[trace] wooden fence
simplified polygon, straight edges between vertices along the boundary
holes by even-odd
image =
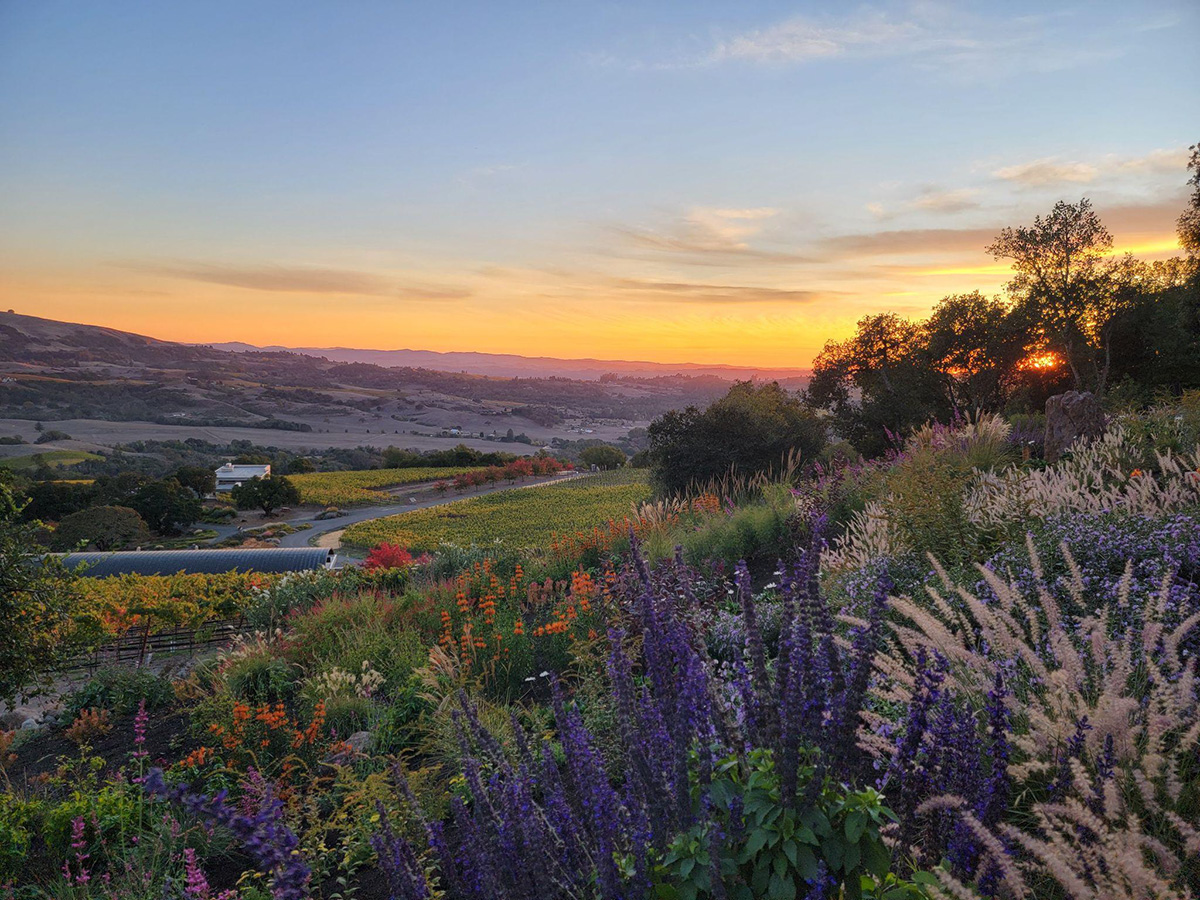
[[[124,664],[142,667],[150,657],[163,654],[182,653],[193,655],[199,650],[225,643],[240,634],[250,631],[243,618],[207,622],[196,628],[176,628],[168,630],[152,630],[150,626],[135,626],[120,636],[102,644],[90,653],[80,657],[67,667],[67,671],[86,671],[90,674],[103,666]]]

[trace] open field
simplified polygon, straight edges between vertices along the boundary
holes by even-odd
[[[630,513],[633,506],[651,497],[646,472],[639,470],[621,470],[593,476],[583,476],[566,483],[506,491],[395,516],[368,521],[348,527],[342,541],[351,546],[370,547],[382,542],[398,543],[412,550],[433,551],[444,542],[464,546],[499,542],[512,547],[527,547],[547,544],[552,537],[603,523]]]
[[[170,425],[141,421],[113,421],[90,419],[70,419],[53,422],[53,427],[71,435],[75,441],[99,448],[142,440],[179,441],[195,438],[222,445],[239,439],[261,446],[273,446],[291,450],[331,447],[340,448],[398,446],[422,451],[448,449],[459,444],[487,452],[499,450],[516,453],[531,452],[536,448],[521,444],[508,444],[468,437],[439,438],[413,434],[407,431],[381,433],[379,428],[371,430],[360,424],[323,431],[306,432],[231,426]],[[0,419],[0,436],[21,435],[31,442],[36,433],[32,420]],[[19,445],[11,449],[23,449]]]
[[[36,469],[41,461],[53,467],[58,468],[70,466],[88,459],[99,459],[98,455],[84,451],[60,449],[52,449],[31,453],[25,448],[27,455],[13,456],[6,458],[0,457],[0,465],[15,470]]]
[[[340,507],[387,502],[393,498],[386,492],[378,489],[420,483],[452,478],[456,475],[470,471],[477,467],[417,467],[413,468],[385,469],[302,474],[288,477],[301,492],[301,503]]]

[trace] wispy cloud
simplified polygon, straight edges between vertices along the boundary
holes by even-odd
[[[1138,18],[1137,10],[1122,23],[1097,22],[1074,10],[1010,17],[1001,12],[980,13],[934,0],[912,0],[859,7],[838,15],[816,16],[800,15],[735,33],[718,36],[709,43],[669,56],[651,59],[632,59],[608,52],[593,56],[598,64],[636,70],[696,69],[726,64],[739,64],[781,67],[840,60],[893,58],[907,60],[915,67],[941,74],[953,72],[955,77],[993,77],[1001,74],[1058,71],[1122,55],[1122,33],[1163,27],[1159,21]]]
[[[121,263],[121,267],[155,275],[257,291],[320,294],[334,294],[387,297],[410,300],[455,300],[470,296],[471,292],[462,288],[399,282],[373,273],[323,268],[274,265],[235,265],[193,262],[172,263]]]
[[[495,292],[506,295],[533,287],[539,297],[553,298],[555,302],[581,302],[591,305],[598,301],[627,303],[636,310],[640,305],[675,304],[701,306],[727,306],[761,304],[792,306],[810,304],[839,297],[844,293],[836,289],[814,289],[775,284],[748,284],[685,278],[657,279],[636,275],[616,275],[595,269],[550,267],[518,268],[489,266],[477,273],[494,286]]]
[[[1175,149],[1156,149],[1140,156],[1124,156],[1112,154],[1089,161],[1065,159],[1061,157],[1048,157],[1002,167],[993,171],[993,177],[1028,188],[1034,188],[1063,184],[1085,184],[1104,178],[1126,175],[1154,175],[1166,173],[1177,173],[1182,175],[1186,167],[1188,155],[1183,147]]]
[[[865,208],[876,220],[883,221],[893,219],[903,213],[916,211],[944,215],[950,215],[979,208],[981,204],[978,198],[979,190],[971,188],[945,189],[934,186],[925,186],[911,199],[902,201],[893,206],[878,202],[867,203]]]
[[[923,39],[924,28],[914,21],[899,21],[880,11],[867,11],[843,20],[824,23],[798,17],[761,29],[747,32],[721,42],[713,49],[709,61],[715,63],[727,60],[739,60],[763,63],[796,63],[854,53],[868,54],[889,53]]]
[[[828,298],[839,292],[805,290],[745,285],[717,284],[702,282],[664,282],[639,279],[612,279],[613,286],[642,295],[660,295],[670,300],[716,304],[772,303],[805,304]]]
[[[837,236],[824,239],[817,246],[829,259],[865,256],[922,254],[935,253],[961,253],[965,251],[982,251],[995,236],[998,230],[993,228],[895,229]]]
[[[737,208],[694,206],[672,223],[656,227],[615,226],[612,230],[621,238],[626,247],[642,253],[663,254],[684,259],[694,264],[709,265],[726,265],[741,262],[760,264],[764,262],[791,263],[805,261],[804,255],[751,241],[756,237],[761,237],[771,221],[782,214],[780,210],[770,207]]]
[[[975,189],[966,188],[946,190],[926,186],[912,202],[913,207],[927,211],[938,213],[955,213],[977,208],[981,205],[976,196],[979,192]]]

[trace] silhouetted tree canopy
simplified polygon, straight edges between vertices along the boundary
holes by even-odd
[[[797,452],[806,460],[820,453],[826,442],[826,425],[814,410],[774,382],[760,385],[748,381],[736,383],[727,394],[702,411],[694,406],[666,413],[649,425],[649,456],[654,481],[662,489],[673,492],[722,476],[731,469],[747,474],[779,468],[790,453]]]

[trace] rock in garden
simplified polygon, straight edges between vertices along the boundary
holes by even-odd
[[[1106,418],[1100,403],[1092,393],[1072,391],[1053,396],[1046,401],[1045,459],[1049,462],[1054,462],[1069,448],[1077,442],[1086,443],[1103,435],[1106,429]]]

